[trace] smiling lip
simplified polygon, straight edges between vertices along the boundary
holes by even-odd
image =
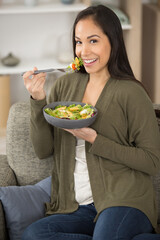
[[[84,65],[88,66],[91,65],[97,61],[97,59],[83,59],[83,61]]]

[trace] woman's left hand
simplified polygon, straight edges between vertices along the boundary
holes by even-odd
[[[64,130],[69,132],[75,136],[75,137],[83,139],[86,141],[91,143],[92,145],[95,140],[97,136],[97,132],[94,129],[87,127],[84,128],[76,129],[64,129]]]

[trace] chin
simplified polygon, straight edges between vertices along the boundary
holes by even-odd
[[[96,69],[92,69],[88,67],[85,67],[86,72],[90,74],[92,73],[96,73],[97,71],[94,70]]]

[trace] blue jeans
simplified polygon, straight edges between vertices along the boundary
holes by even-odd
[[[97,213],[95,208],[93,204],[86,205],[80,206],[78,210],[72,213],[66,214],[58,214],[49,216],[39,220],[29,226],[23,233],[22,240],[156,240],[160,239],[160,235],[156,234],[150,234],[153,230],[152,226],[149,220],[144,213],[134,208],[126,207],[111,207],[104,210],[99,216],[95,224],[94,219]]]

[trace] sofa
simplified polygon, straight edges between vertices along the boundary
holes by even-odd
[[[13,190],[9,199],[12,205],[15,201],[14,196],[14,192],[21,190],[18,193],[18,197],[22,196],[23,190],[28,191],[38,185],[36,184],[46,179],[51,175],[52,167],[53,155],[48,158],[41,160],[36,156],[33,148],[31,142],[29,133],[30,115],[30,107],[29,102],[17,102],[11,106],[8,119],[7,125],[6,148],[6,155],[0,155],[0,185],[4,190],[6,189]],[[9,240],[11,236],[9,233],[14,224],[13,222],[11,227],[8,222],[9,221],[6,206],[3,205],[1,200],[0,203],[0,240]],[[152,177],[153,182],[157,196],[158,206],[158,212],[159,216],[158,220],[159,226],[159,233],[160,231],[160,173],[156,176]],[[25,202],[22,211],[15,208],[18,207],[18,202],[22,199],[19,199],[12,207],[8,214],[12,213],[12,209],[16,211],[16,215],[25,218],[24,212],[27,211],[27,207]],[[157,122],[160,130],[160,105],[154,103],[154,107],[157,118]],[[47,193],[44,197],[49,200]],[[40,196],[37,200],[42,200]],[[12,238],[18,240],[18,236],[17,238]],[[20,223],[17,224],[21,225]]]

